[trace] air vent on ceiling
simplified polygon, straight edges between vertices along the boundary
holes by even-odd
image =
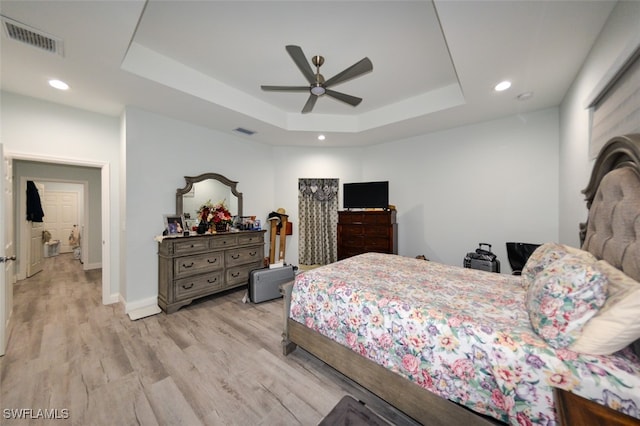
[[[45,51],[63,56],[63,43],[61,39],[57,38],[38,30],[3,16],[1,16],[2,25],[5,35],[10,39],[22,42]]]
[[[233,129],[237,132],[245,134],[250,136],[256,133],[255,131],[249,130],[241,127],[237,127],[239,128]]]

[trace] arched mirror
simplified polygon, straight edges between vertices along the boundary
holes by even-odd
[[[215,203],[225,200],[224,201],[232,216],[243,216],[242,210],[243,202],[242,193],[238,192],[236,186],[238,182],[229,179],[222,175],[215,173],[205,173],[195,177],[185,176],[186,184],[184,188],[177,189],[176,196],[176,214],[180,215],[187,214],[192,218],[197,218],[197,212],[202,205],[208,201]]]

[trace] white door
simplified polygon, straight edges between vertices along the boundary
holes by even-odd
[[[5,354],[6,346],[8,338],[8,325],[13,303],[13,291],[14,263],[15,257],[13,244],[14,236],[12,223],[13,223],[12,170],[12,164],[11,160],[5,160],[3,152],[2,144],[0,144],[0,192],[2,195],[0,209],[0,258],[3,262],[2,273],[0,273],[0,356]]]
[[[78,192],[56,191],[47,190],[45,184],[45,188],[41,195],[42,203],[45,214],[44,221],[44,227],[52,234],[52,240],[60,240],[60,253],[68,253],[73,251],[73,247],[69,243],[69,237],[73,230],[73,226],[78,224]]]
[[[28,256],[26,276],[30,277],[43,270],[43,248],[42,233],[44,230],[44,224],[41,222],[34,222],[28,221],[29,239]],[[40,195],[44,188],[42,184],[35,183],[37,189]]]

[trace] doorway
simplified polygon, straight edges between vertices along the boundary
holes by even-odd
[[[27,178],[38,181],[51,182],[70,182],[84,186],[81,205],[84,210],[83,219],[78,219],[84,226],[81,230],[81,247],[82,265],[85,270],[102,268],[102,304],[110,304],[118,301],[117,291],[112,291],[111,280],[110,229],[110,212],[111,208],[110,189],[110,175],[109,164],[103,163],[72,161],[55,158],[46,158],[31,156],[17,156],[12,156],[14,172],[14,210],[16,214],[15,227],[17,233],[23,232],[22,225],[25,221],[20,209],[24,206],[22,198],[24,194],[20,186],[21,182]],[[26,247],[21,242],[23,237],[16,235],[18,257],[16,276],[18,280],[26,278],[25,263],[19,261],[28,258],[25,254]],[[60,239],[68,240],[69,235],[61,234]]]
[[[33,181],[36,188],[44,213],[43,222],[24,222],[24,231],[19,246],[25,245],[26,261],[26,278],[30,277],[42,270],[42,263],[44,258],[66,253],[72,253],[80,263],[84,264],[86,259],[86,249],[82,251],[84,240],[80,237],[84,235],[85,213],[86,209],[84,205],[85,193],[88,193],[88,182],[74,182],[42,180],[23,176],[20,177],[22,187],[22,181]],[[77,240],[70,237],[75,234],[79,235]],[[23,208],[19,204],[18,211]]]

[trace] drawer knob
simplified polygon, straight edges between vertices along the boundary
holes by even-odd
[[[183,263],[182,267],[183,266],[185,268],[190,268],[194,266],[194,262],[190,262],[192,263],[188,265]]]
[[[194,286],[194,283],[192,283],[188,286],[184,285],[182,285],[183,289],[187,290],[190,289]]]
[[[207,279],[207,282],[211,284],[217,282],[217,278],[213,278],[215,279]]]
[[[252,257],[256,255],[258,253],[254,251],[255,252],[251,252],[248,254]]]
[[[235,278],[239,276],[240,276],[240,272],[236,272],[238,273],[234,273],[230,274],[233,275],[231,276]]]
[[[236,255],[232,255],[231,257],[235,260],[239,259],[240,257],[240,255],[238,254]]]
[[[219,259],[215,258],[213,260],[209,259],[207,259],[207,262],[211,264],[217,263],[217,260]]]

